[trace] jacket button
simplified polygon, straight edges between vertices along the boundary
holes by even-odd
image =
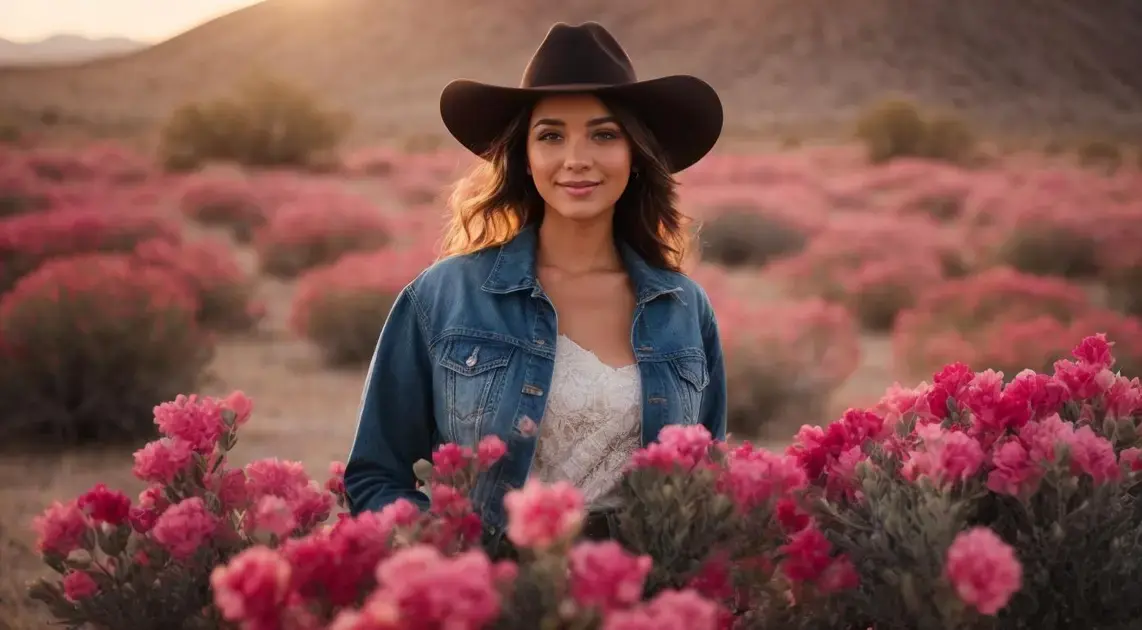
[[[535,344],[539,346],[544,346],[547,342],[543,339],[535,339]]]

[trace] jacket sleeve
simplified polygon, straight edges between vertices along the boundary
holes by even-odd
[[[432,364],[428,350],[425,317],[410,283],[399,294],[383,326],[365,381],[355,436],[345,469],[345,485],[351,514],[377,510],[402,498],[411,500],[423,509],[428,508],[428,497],[417,489],[413,465],[420,459],[431,460],[434,430]]]
[[[700,288],[700,321],[708,374],[708,383],[703,392],[699,416],[699,420],[710,432],[714,439],[722,441],[726,440],[727,408],[727,391],[726,372],[720,337],[716,317],[708,297]]]

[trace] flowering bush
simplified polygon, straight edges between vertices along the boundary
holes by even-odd
[[[860,358],[858,331],[855,321],[843,307],[817,299],[800,301],[756,304],[743,300],[731,300],[715,296],[714,300],[725,356],[729,405],[727,421],[729,431],[747,438],[756,438],[763,427],[776,421],[796,417],[823,417],[830,393],[842,384],[858,367]]]
[[[176,243],[160,239],[153,239],[140,244],[133,253],[146,264],[168,269],[194,291],[198,301],[198,322],[209,329],[230,331],[247,329],[257,323],[264,314],[264,304],[253,301],[254,281],[240,266],[232,250],[225,242],[218,239],[206,239]]]
[[[703,223],[700,232],[703,260],[731,267],[747,265],[762,266],[774,259],[796,253],[803,249],[808,239],[807,230],[780,216],[754,208],[723,208]]]
[[[344,193],[302,199],[285,205],[276,211],[264,229],[257,234],[255,242],[263,272],[282,277],[293,277],[307,269],[334,262],[345,253],[376,250],[385,245],[390,239],[389,225],[379,210],[361,198]]]
[[[260,198],[256,187],[248,179],[232,177],[193,177],[188,179],[181,193],[179,202],[182,213],[189,218],[205,225],[226,227],[238,242],[249,242],[253,237],[254,233],[266,223],[268,215],[265,202]]]
[[[919,290],[959,270],[958,252],[948,233],[929,219],[855,215],[834,221],[821,233],[812,239],[803,253],[775,264],[771,272],[796,296],[818,296],[846,305],[865,329],[880,330],[890,329],[899,311],[910,306]]]
[[[1099,224],[1105,236],[1100,241],[1099,262],[1108,286],[1110,296],[1116,307],[1130,314],[1142,317],[1142,249],[1136,246],[1142,236],[1142,190],[1138,190],[1133,204],[1114,206]]]
[[[40,209],[49,204],[44,185],[37,180],[35,173],[22,162],[15,162],[10,164],[0,164],[0,219]]]
[[[1135,490],[1142,475],[1142,383],[1119,376],[1105,335],[1085,338],[1049,375],[1025,370],[1005,385],[1002,374],[951,364],[916,389],[893,388],[872,410],[851,410],[827,428],[805,426],[784,454],[714,442],[701,426],[667,426],[657,441],[634,453],[616,491],[614,540],[586,539],[584,498],[572,485],[531,481],[505,496],[509,553],[494,552],[469,497],[477,478],[492,471],[508,448],[494,435],[471,447],[445,443],[416,468],[431,502],[424,512],[406,499],[323,527],[335,501],[345,504],[343,467],[335,463],[324,490],[308,479],[297,464],[266,459],[231,469],[226,458],[252,405],[238,392],[225,400],[182,396],[153,410],[163,437],[135,453],[135,475],[150,484],[136,502],[100,485],[70,503],[54,503],[37,521],[38,549],[63,579],[38,583],[32,590],[60,622],[104,628],[231,627],[247,629],[594,628],[609,630],[678,627],[712,630],[760,628],[1040,628],[1072,623],[1094,628],[1124,628],[1142,613],[1142,523],[1136,516]]]
[[[956,359],[981,368],[992,368],[1012,375],[1026,365],[1042,371],[1067,353],[1067,340],[1092,329],[1109,330],[1119,339],[1123,372],[1132,376],[1142,374],[1142,321],[1094,307],[1082,287],[1059,278],[1028,275],[1004,267],[996,267],[972,276],[947,282],[922,292],[915,307],[900,316],[893,340],[896,358],[901,369],[912,377],[927,374]]]
[[[220,611],[211,605],[210,577],[216,566],[255,544],[275,548],[288,538],[310,533],[327,519],[338,498],[336,478],[322,487],[310,479],[298,463],[273,459],[254,461],[241,468],[230,465],[229,452],[237,442],[237,431],[250,417],[252,402],[238,391],[223,400],[185,395],[155,407],[152,418],[163,436],[134,453],[134,475],[148,485],[134,504],[129,497],[100,483],[73,501],[53,503],[34,523],[38,548],[48,566],[62,576],[62,580],[41,580],[31,588],[31,596],[46,603],[54,619],[71,627],[155,629],[166,628],[218,628],[221,624]]]
[[[198,305],[192,292],[168,271],[142,264],[126,255],[93,254],[53,259],[19,281],[13,290],[0,297],[0,400],[0,433],[34,433],[60,440],[112,439],[148,433],[150,427],[148,411],[157,403],[196,386],[200,374],[211,355],[211,341],[195,324]]]
[[[0,221],[0,295],[12,288],[17,280],[37,267],[43,262],[55,257],[100,252],[130,252],[142,241],[156,238],[172,241],[179,240],[178,226],[165,218],[155,214],[138,211],[116,211],[94,206],[66,208],[43,213],[26,214]]]
[[[896,628],[939,627],[1039,628],[1060,626],[1126,628],[1142,613],[1142,523],[1136,515],[1142,411],[1142,385],[1113,371],[1115,360],[1105,335],[1089,336],[1073,349],[1073,359],[1056,361],[1050,374],[1024,370],[1010,378],[993,370],[973,372],[963,363],[949,364],[916,389],[892,388],[873,410],[851,410],[828,428],[804,426],[787,452],[800,462],[812,485],[824,494],[809,511],[827,540],[852,559],[862,586],[826,602],[856,627]]]
[[[347,254],[334,263],[308,271],[301,276],[291,309],[290,326],[295,333],[317,344],[329,362],[336,365],[357,364],[368,361],[371,357],[382,326],[398,293],[432,262],[431,253],[420,249],[400,249],[387,248],[374,252]]]

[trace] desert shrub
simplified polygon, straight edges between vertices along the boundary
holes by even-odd
[[[334,262],[348,252],[377,250],[390,241],[389,225],[380,210],[360,197],[331,191],[328,195],[310,197],[286,204],[277,210],[266,225],[254,238],[262,271],[277,277],[293,277],[307,269]]]
[[[23,133],[19,124],[5,116],[0,116],[0,144],[17,144],[23,139]]]
[[[801,462],[811,484],[827,497],[809,510],[824,539],[852,559],[861,586],[820,603],[847,627],[1028,629],[1069,625],[1110,630],[1131,627],[1142,612],[1142,522],[1137,517],[1140,440],[1135,428],[1142,412],[1139,384],[1116,374],[1105,335],[1085,338],[1073,351],[1073,360],[1061,360],[1049,373],[1022,371],[1007,383],[1004,374],[991,371],[973,372],[961,363],[947,365],[936,374],[933,382],[914,389],[896,387],[872,410],[848,412],[842,420],[826,428],[804,427],[788,451]]]
[[[238,242],[249,242],[253,237],[254,233],[267,222],[267,212],[264,203],[253,184],[248,179],[232,177],[190,177],[180,194],[179,206],[185,216],[206,226],[218,226],[227,228]]]
[[[180,239],[177,224],[158,214],[141,211],[116,211],[110,208],[81,206],[56,210],[45,213],[26,214],[0,221],[0,295],[10,289],[16,281],[46,261],[56,257],[92,253],[131,252],[140,242],[157,238],[174,242]]]
[[[300,275],[290,315],[290,326],[294,333],[311,341],[319,347],[328,362],[334,365],[364,364],[371,358],[384,322],[398,293],[432,262],[431,252],[419,250],[399,250],[386,248],[375,252],[349,253],[330,265],[313,269]]]
[[[893,339],[898,366],[910,376],[922,378],[950,361],[949,356],[979,369],[996,369],[1011,375],[1026,365],[1034,369],[1046,369],[1067,353],[1067,340],[1095,325],[1104,330],[1111,326],[1126,347],[1121,348],[1127,373],[1135,375],[1142,324],[1139,320],[1110,312],[1092,305],[1082,287],[1057,278],[1035,276],[1000,267],[934,287],[922,294],[914,308],[901,314]]]
[[[316,96],[302,88],[277,79],[256,78],[240,84],[233,96],[209,102],[187,104],[175,110],[162,131],[160,154],[167,169],[186,170],[211,160],[230,161],[253,166],[308,166],[314,159],[336,147],[348,129],[348,117],[321,104]]]
[[[46,148],[28,151],[25,156],[26,163],[39,178],[53,182],[60,182],[80,180],[86,180],[96,177],[97,171],[94,164],[85,158],[82,152],[53,148]]]
[[[856,124],[856,137],[865,144],[869,160],[874,163],[880,163],[903,157],[916,157],[958,163],[966,162],[972,157],[975,147],[975,139],[967,123],[948,112],[927,116],[917,104],[906,99],[890,98],[873,105],[860,115]]]
[[[1106,192],[1093,187],[1088,179],[1064,171],[1042,173],[1018,179],[1010,178],[995,180],[995,185],[984,188],[971,200],[970,207],[964,216],[965,238],[976,244],[979,266],[1006,265],[1027,273],[1075,278],[1092,277],[1100,272],[1099,249],[1106,239],[1104,221],[1091,220],[1090,213],[1106,214],[1106,208],[1113,205]]]
[[[1116,207],[1114,212],[1106,212],[1098,222],[1102,236],[1098,253],[1099,266],[1107,285],[1110,300],[1117,309],[1142,318],[1142,249],[1138,245],[1142,240],[1142,202]]]
[[[264,304],[254,300],[254,280],[240,265],[232,249],[223,240],[207,238],[176,243],[161,239],[154,239],[141,243],[134,252],[135,256],[146,264],[168,270],[193,291],[198,302],[197,321],[208,329],[230,332],[250,329],[264,316]]]
[[[747,266],[764,266],[773,259],[792,254],[803,249],[808,238],[806,231],[778,217],[753,208],[729,208],[715,214],[711,219],[704,221],[699,234],[702,247],[702,256],[705,261],[730,267]]]
[[[6,434],[34,434],[60,441],[114,440],[151,434],[150,411],[154,405],[194,386],[211,355],[211,341],[195,324],[197,305],[192,291],[167,271],[141,264],[126,255],[94,254],[60,258],[47,262],[20,280],[0,301],[0,391],[5,402],[0,412],[0,431]]]
[[[785,286],[795,297],[819,297],[845,305],[866,329],[881,331],[891,328],[898,312],[912,305],[920,291],[950,275],[958,273],[961,262],[951,234],[943,230],[933,221],[915,218],[856,215],[837,219],[810,240],[808,247],[800,254],[778,262],[771,269],[771,275]]]
[[[1090,138],[1080,144],[1077,150],[1078,159],[1080,164],[1085,167],[1098,169],[1107,172],[1114,172],[1121,166],[1124,159],[1121,147],[1112,140],[1101,138]]]
[[[819,299],[782,303],[757,303],[729,298],[714,298],[725,354],[729,407],[727,417],[728,431],[747,439],[757,438],[766,427],[783,420],[824,417],[831,393],[843,383],[859,365],[860,353],[857,326],[851,315],[842,307]]]
[[[49,197],[45,188],[32,171],[21,162],[5,164],[0,164],[0,220],[13,216],[46,208],[49,204]]]

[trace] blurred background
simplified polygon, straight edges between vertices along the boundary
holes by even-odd
[[[151,408],[180,394],[246,392],[256,407],[237,454],[300,460],[315,477],[348,452],[367,361],[394,294],[434,259],[449,185],[472,162],[439,123],[437,97],[445,82],[460,77],[512,85],[552,22],[599,20],[622,41],[642,78],[672,73],[695,73],[718,88],[726,107],[726,132],[712,156],[680,175],[682,205],[696,223],[702,247],[689,266],[716,304],[730,369],[730,428],[735,437],[780,447],[803,424],[825,424],[852,406],[873,406],[894,383],[913,387],[953,360],[1012,376],[1023,368],[1049,371],[1084,335],[1104,331],[1115,344],[1118,370],[1142,376],[1142,4],[1135,0],[909,0],[535,1],[527,0],[197,0],[42,0],[0,4],[0,441],[0,628],[42,628],[20,585],[44,570],[29,546],[28,520],[54,499],[71,497],[98,482],[137,492],[129,454],[153,435]]]

